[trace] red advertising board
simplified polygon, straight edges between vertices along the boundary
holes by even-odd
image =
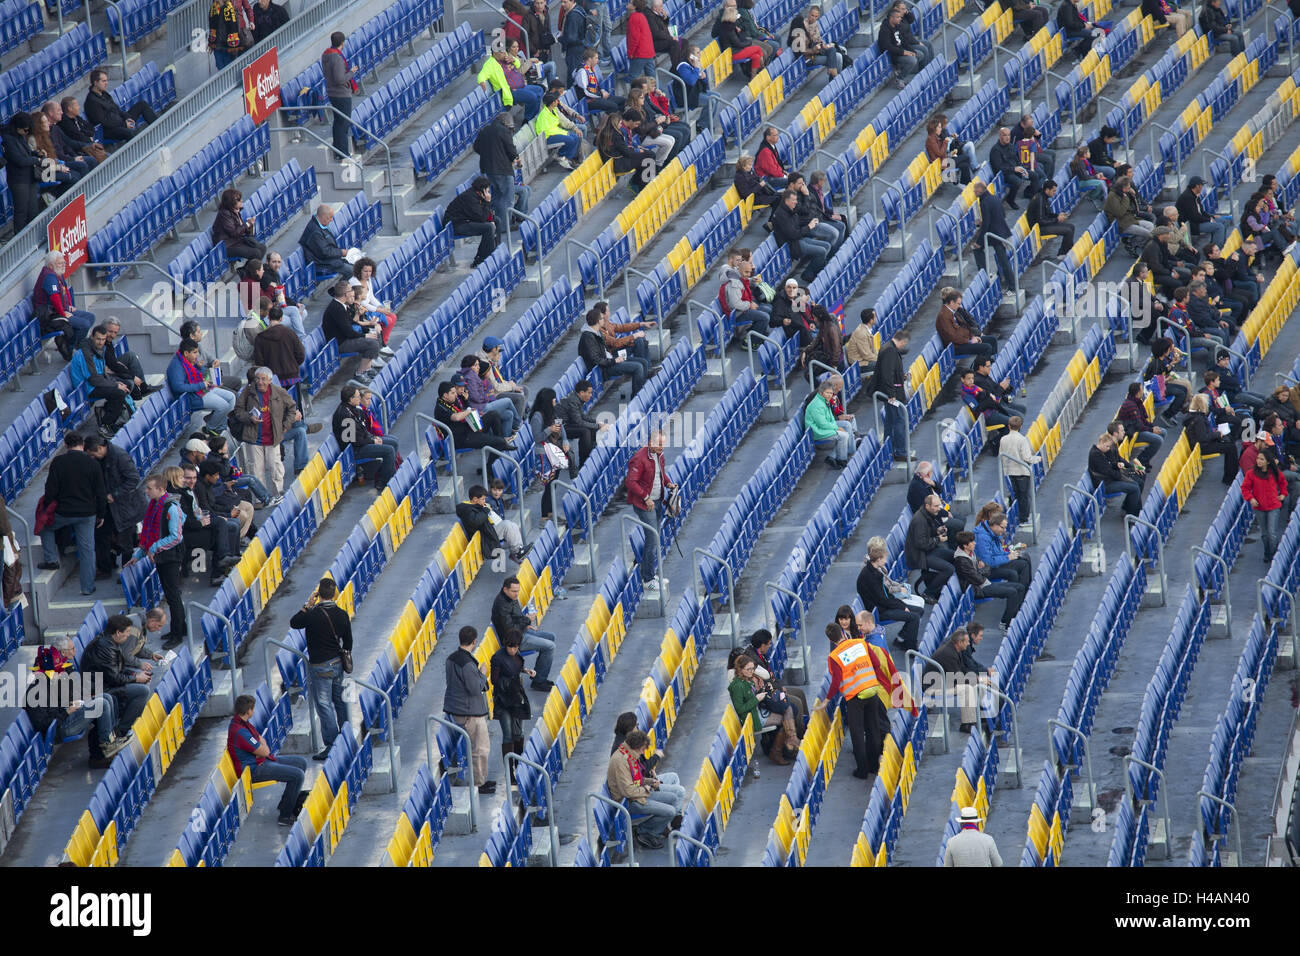
[[[257,123],[261,123],[281,106],[277,48],[273,47],[243,69],[244,99],[247,113]]]
[[[71,276],[80,267],[88,261],[88,228],[84,194],[79,194],[49,222],[47,229],[48,250],[63,252],[66,260],[66,276]]]

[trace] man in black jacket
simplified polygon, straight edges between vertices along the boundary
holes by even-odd
[[[28,223],[39,215],[42,208],[39,193],[39,186],[43,165],[42,157],[29,145],[28,138],[31,133],[31,121],[27,114],[20,111],[4,126],[0,138],[0,144],[13,205],[13,226],[15,235],[22,231]]]
[[[618,354],[610,354],[600,327],[603,316],[599,309],[594,308],[586,314],[586,327],[580,337],[578,345],[579,355],[589,370],[600,367],[607,381],[626,374],[632,378],[633,395],[640,391],[645,382],[647,374],[647,365],[640,361],[628,360],[625,350],[620,349]]]
[[[1205,180],[1197,175],[1189,179],[1187,188],[1179,195],[1175,203],[1179,221],[1187,224],[1192,238],[1200,240],[1202,245],[1207,241],[1221,247],[1228,233],[1228,224],[1203,209],[1200,198],[1205,189]]]
[[[151,386],[146,382],[140,358],[134,351],[128,350],[118,353],[115,345],[117,337],[122,334],[121,323],[112,317],[101,323],[106,333],[106,345],[105,352],[107,369],[131,385],[131,396],[138,401],[153,393],[161,390],[163,386]]]
[[[455,512],[467,539],[472,539],[476,532],[481,536],[481,552],[485,559],[492,558],[501,547],[501,542],[494,528],[491,518],[492,512],[486,505],[487,491],[482,485],[473,485],[467,491],[467,500],[456,504]]]
[[[945,685],[943,689],[946,696],[951,696],[959,710],[959,733],[966,734],[976,725],[978,714],[980,673],[969,668],[965,657],[969,649],[969,635],[965,628],[958,628],[934,651],[934,664],[926,664],[925,673],[926,677],[938,678],[939,673],[935,666],[942,669]]]
[[[1232,325],[1222,318],[1221,314],[1208,298],[1208,287],[1204,281],[1193,281],[1188,287],[1189,295],[1187,306],[1188,316],[1200,335],[1216,346],[1212,351],[1217,352],[1219,345],[1228,346],[1234,333]]]
[[[512,449],[511,439],[500,436],[497,432],[499,423],[496,410],[479,413],[481,428],[475,429],[468,422],[474,411],[468,402],[468,390],[461,380],[440,382],[437,387],[438,397],[433,416],[451,435],[457,451],[490,447],[504,452]]]
[[[1008,378],[998,382],[991,378],[992,370],[992,359],[988,357],[977,357],[973,362],[974,383],[977,387],[986,391],[996,399],[1001,407],[1021,416],[1027,415],[1026,407],[1010,400],[1014,392]]]
[[[989,161],[992,171],[1001,173],[1006,191],[1003,201],[1012,209],[1020,209],[1015,200],[1021,185],[1027,183],[1026,195],[1031,196],[1046,177],[1038,168],[1032,170],[1021,164],[1018,146],[1013,142],[1010,128],[1003,127],[998,130],[998,141],[991,147]]]
[[[308,222],[298,241],[307,262],[315,263],[317,275],[323,277],[335,274],[345,278],[351,278],[352,268],[344,257],[344,251],[339,247],[336,236],[327,228],[334,218],[334,210],[329,205],[321,204],[317,208],[313,216]]]
[[[488,682],[483,667],[472,653],[478,638],[478,632],[473,626],[463,626],[458,633],[458,649],[450,655],[445,663],[445,684],[443,711],[469,734],[473,780],[477,784],[478,792],[485,795],[495,793],[497,784],[488,778],[488,761],[490,742],[487,719],[489,711],[487,701]],[[502,741],[503,765],[507,753],[514,752],[513,741]],[[459,777],[455,777],[453,782],[461,782]]]
[[[188,463],[181,466],[183,477],[181,486],[177,493],[184,517],[183,542],[192,559],[211,549],[213,560],[210,575],[210,585],[217,587],[228,570],[239,562],[239,521],[212,512],[203,506],[198,491],[198,467]],[[191,561],[191,572],[205,570],[202,566],[195,567]]]
[[[289,14],[285,7],[270,0],[256,0],[252,9],[254,25],[253,34],[255,42],[259,43],[266,39],[277,29],[289,21]]]
[[[894,641],[895,646],[905,649],[917,649],[919,632],[920,613],[890,592],[885,577],[885,566],[888,560],[888,549],[881,543],[869,543],[865,564],[856,581],[856,590],[866,610],[875,612],[881,623],[900,622],[904,625]]]
[[[500,238],[498,224],[494,218],[492,202],[492,186],[487,176],[478,176],[471,183],[470,188],[461,193],[446,206],[445,221],[452,225],[453,235],[457,238],[479,237],[479,244],[471,267],[476,267],[486,260],[496,248]]]
[[[340,390],[340,401],[332,416],[331,423],[332,432],[341,449],[346,445],[352,446],[354,462],[359,465],[369,461],[378,461],[374,477],[374,486],[381,494],[396,471],[396,459],[397,449],[369,431],[369,422],[361,405],[361,388],[352,384],[346,384]]]
[[[595,446],[598,434],[609,427],[608,423],[602,424],[589,416],[585,409],[586,404],[592,397],[594,390],[592,383],[584,379],[577,383],[573,392],[556,402],[555,407],[555,417],[562,425],[565,434],[578,442],[578,467],[582,466]]]
[[[915,17],[907,8],[905,3],[897,2],[891,6],[878,32],[877,48],[888,55],[896,73],[896,84],[901,90],[906,84],[904,77],[916,74],[928,64],[933,57],[933,49],[928,43],[916,37],[911,26],[916,22]]]
[[[908,565],[921,571],[926,594],[937,600],[949,578],[954,573],[953,550],[949,544],[942,500],[938,495],[933,494],[928,496],[922,508],[914,514],[905,538],[905,555]]]
[[[1022,604],[1026,594],[1025,586],[1017,582],[1006,580],[992,581],[986,576],[987,566],[982,565],[975,554],[975,536],[973,532],[963,531],[957,533],[954,538],[956,546],[953,563],[962,587],[973,587],[975,599],[1003,597],[1005,601],[1001,623],[1005,634]]]
[[[107,577],[115,571],[119,554],[128,559],[136,547],[136,527],[143,519],[147,505],[146,498],[137,467],[127,451],[97,436],[88,436],[84,443],[84,451],[99,464],[102,473],[106,497],[105,521],[95,530],[97,577]]]
[[[1125,495],[1123,510],[1125,514],[1136,516],[1140,514],[1142,503],[1140,486],[1135,482],[1127,479],[1115,462],[1111,460],[1109,453],[1115,448],[1114,438],[1108,432],[1102,434],[1089,452],[1088,469],[1090,477],[1095,485],[1105,481],[1107,494],[1121,493]]]
[[[343,696],[343,653],[352,654],[353,638],[348,612],[334,603],[339,589],[332,578],[326,577],[319,581],[316,589],[301,609],[288,621],[291,628],[303,629],[307,647],[310,693],[317,713],[324,747],[312,758],[317,761],[324,761],[341,727],[349,722],[348,706]]]
[[[1175,254],[1177,240],[1167,227],[1157,227],[1142,252],[1141,259],[1148,266],[1153,280],[1164,294],[1169,295],[1189,281],[1191,273],[1185,265],[1179,264]]]
[[[81,141],[69,136],[60,125],[63,118],[62,110],[58,102],[48,101],[41,108],[48,122],[50,139],[55,148],[57,158],[75,172],[83,176],[98,165],[98,161],[88,152],[90,141]]]
[[[147,665],[138,668],[132,665],[124,646],[131,637],[132,622],[126,615],[113,615],[107,619],[104,631],[86,646],[81,657],[80,670],[85,676],[100,675],[106,692],[112,695],[116,704],[117,716],[116,733],[121,736],[131,729],[133,723],[143,712],[150,695],[149,686],[152,668]]]
[[[146,101],[140,100],[132,104],[127,111],[123,111],[108,92],[108,73],[102,69],[94,69],[90,75],[90,88],[85,101],[85,115],[91,126],[102,126],[105,137],[115,141],[129,140],[148,124],[156,121],[156,114]]]
[[[506,226],[513,223],[509,216],[512,208],[522,214],[528,213],[530,194],[529,186],[515,183],[514,169],[523,165],[514,144],[514,125],[510,110],[498,114],[495,119],[482,129],[474,140],[473,149],[479,156],[480,173],[488,180],[491,192],[492,219],[502,231],[508,233]]]
[[[331,300],[324,310],[321,327],[326,340],[337,340],[340,355],[357,355],[360,359],[355,378],[364,384],[369,384],[375,376],[374,366],[382,348],[382,341],[376,337],[369,337],[354,321],[357,309],[352,288],[345,280],[340,279],[329,289]]]
[[[1011,232],[1001,204],[981,180],[974,180],[973,187],[979,212],[980,224],[976,236],[976,257],[980,268],[986,268],[985,237],[989,235],[1009,240]],[[1015,288],[1016,276],[1011,264],[1008,246],[995,239],[988,242],[997,261],[1004,292],[1010,292]]]
[[[1234,31],[1232,23],[1224,16],[1220,0],[1205,0],[1199,19],[1202,33],[1210,39],[1211,48],[1221,44],[1227,47],[1230,57],[1243,53],[1245,46],[1244,38]]]
[[[51,461],[44,491],[44,502],[56,504],[53,521],[40,533],[44,560],[37,566],[43,570],[59,570],[59,550],[56,544],[56,533],[64,528],[71,528],[76,544],[79,563],[79,581],[82,595],[89,595],[95,592],[95,531],[104,519],[107,503],[103,476],[99,464],[84,451],[84,438],[71,432],[64,436],[64,450]]]
[[[1055,213],[1051,211],[1050,202],[1057,192],[1057,183],[1050,179],[1043,183],[1042,188],[1030,199],[1027,214],[1030,225],[1038,225],[1040,237],[1058,236],[1061,244],[1053,258],[1060,259],[1073,246],[1075,238],[1075,227],[1067,221],[1067,213]]]
[[[534,690],[549,691],[554,684],[547,679],[551,667],[556,638],[554,634],[537,629],[537,614],[526,610],[519,603],[521,588],[518,578],[512,575],[504,580],[501,588],[494,600],[491,612],[492,625],[497,635],[503,635],[512,629],[522,631],[523,639],[519,649],[521,655],[535,650],[539,653],[531,686]]]
[[[884,394],[888,399],[883,410],[886,433],[891,440],[893,461],[908,462],[908,415],[906,405],[908,398],[906,390],[907,374],[903,360],[910,338],[906,329],[900,328],[881,349],[878,356],[876,372],[872,383],[874,391]]]
[[[782,201],[774,208],[772,216],[773,233],[777,241],[789,247],[793,262],[803,257],[807,260],[801,277],[804,283],[811,282],[823,268],[831,253],[831,243],[815,235],[815,231],[820,223],[820,219],[804,217],[798,210],[800,195],[796,190],[787,189],[783,195]]]

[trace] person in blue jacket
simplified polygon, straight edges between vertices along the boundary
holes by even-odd
[[[976,557],[987,566],[986,576],[991,580],[1003,580],[1029,587],[1032,579],[1032,569],[1029,559],[1021,554],[1021,546],[1007,546],[1007,517],[1004,511],[993,502],[983,508],[977,517],[975,532]]]
[[[106,438],[111,438],[118,428],[125,424],[136,407],[130,395],[131,385],[110,372],[107,367],[108,330],[104,325],[96,325],[74,355],[69,367],[73,388],[86,382],[88,388],[87,397],[90,402],[104,401],[104,407],[99,419],[99,432]]]
[[[227,418],[234,406],[233,394],[223,389],[213,387],[206,377],[207,372],[200,363],[198,342],[183,340],[177,353],[167,367],[166,380],[173,394],[186,396],[189,408],[192,414],[191,428],[193,424],[193,416],[205,411],[210,412],[203,430],[218,436],[226,428]]]

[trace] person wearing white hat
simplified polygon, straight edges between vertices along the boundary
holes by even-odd
[[[945,848],[944,859],[944,867],[999,867],[1003,864],[994,839],[980,829],[981,818],[975,807],[963,807],[960,812],[960,831],[948,840]]]

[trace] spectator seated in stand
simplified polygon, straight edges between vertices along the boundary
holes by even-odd
[[[147,125],[156,121],[157,115],[147,102],[139,99],[125,110],[121,109],[108,91],[109,80],[107,72],[102,69],[93,69],[90,74],[90,87],[85,100],[85,116],[92,128],[96,126],[102,127],[104,135],[109,140],[120,142],[129,140]]]

